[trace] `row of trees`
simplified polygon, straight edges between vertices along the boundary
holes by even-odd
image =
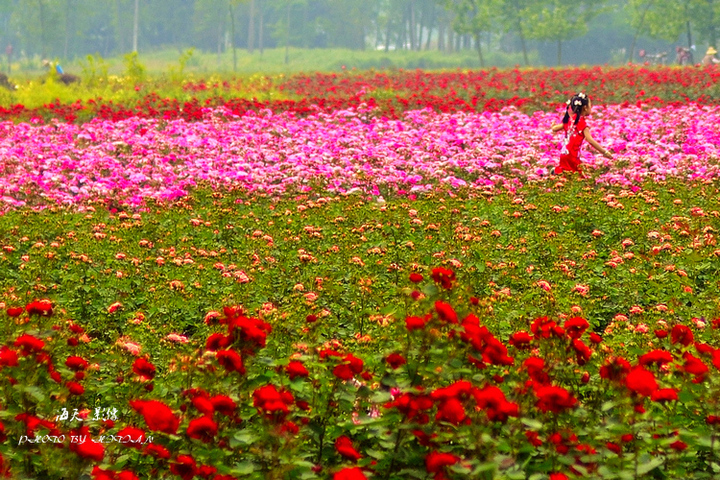
[[[486,49],[500,44],[520,51],[528,64],[529,41],[555,44],[558,64],[562,62],[564,43],[587,34],[594,19],[600,14],[620,25],[622,38],[634,38],[628,49],[631,56],[639,38],[653,38],[682,43],[717,44],[720,0],[292,0],[0,0],[0,20],[5,44],[14,46],[6,54],[67,58],[96,53],[104,56],[171,46],[181,51],[191,47],[220,52],[241,47],[251,52],[269,47],[292,46],[311,48],[340,47],[355,49],[452,50],[474,48],[482,65]]]

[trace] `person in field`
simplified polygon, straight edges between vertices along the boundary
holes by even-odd
[[[701,61],[701,65],[706,66],[707,66],[720,63],[720,59],[719,61],[715,56],[717,52],[711,45],[707,50],[706,54]]]
[[[584,139],[604,156],[609,159],[613,158],[610,152],[593,139],[586,121],[592,110],[592,103],[589,97],[584,93],[578,93],[566,102],[566,110],[562,122],[551,127],[550,132],[555,133],[563,129],[565,135],[559,163],[551,172],[555,174],[560,174],[564,172],[577,172],[583,180],[587,177],[580,168],[581,163],[579,153]]]

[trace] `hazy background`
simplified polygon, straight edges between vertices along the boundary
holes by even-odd
[[[330,57],[330,65],[364,68],[402,67],[417,68],[566,65],[617,64],[643,60],[637,55],[641,49],[651,54],[668,51],[665,63],[675,62],[675,47],[695,45],[694,62],[700,61],[708,45],[717,44],[720,0],[315,0],[0,0],[0,48],[2,72],[39,70],[42,58],[72,65],[94,54],[107,59],[136,51],[144,58],[183,57],[189,66],[230,71],[242,70],[245,59],[273,55],[288,64],[302,57]]]

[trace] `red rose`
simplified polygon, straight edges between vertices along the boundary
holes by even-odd
[[[11,317],[15,317],[19,316],[24,312],[24,308],[22,307],[11,307],[6,310],[7,315]]]
[[[216,355],[216,360],[217,358],[219,364],[224,367],[227,372],[237,372],[241,374],[245,374],[245,369],[243,364],[242,359],[238,353],[232,350],[229,349],[225,350],[219,350]]]
[[[81,357],[77,356],[69,356],[66,360],[65,365],[72,370],[75,371],[85,370],[89,364],[89,362]]]
[[[270,384],[256,389],[253,393],[253,404],[267,415],[278,414],[282,417],[289,412],[288,406],[291,405],[294,399],[291,394],[278,391],[274,385]]]
[[[335,442],[335,448],[338,453],[345,458],[354,461],[356,461],[361,458],[360,453],[353,447],[352,440],[348,437],[343,435],[337,438]]]
[[[5,346],[0,348],[0,367],[5,366],[18,366],[18,357],[17,352]]]
[[[195,460],[189,455],[178,455],[175,461],[171,463],[170,469],[172,473],[180,477],[184,480],[190,480],[196,475],[197,471],[197,466]]]
[[[450,398],[441,403],[436,416],[436,421],[444,421],[455,425],[459,425],[467,417],[462,403],[456,398]]]
[[[361,469],[357,467],[350,468],[345,468],[337,472],[333,476],[333,480],[367,480],[367,477],[363,473]]]
[[[708,373],[709,367],[701,360],[688,352],[683,355],[685,362],[683,368],[686,372],[691,374],[697,377],[703,376]]]
[[[523,348],[529,348],[530,344],[532,341],[532,336],[528,332],[524,331],[518,331],[511,335],[509,339],[508,343],[516,348],[522,349]]]
[[[670,447],[671,448],[677,451],[682,451],[688,448],[688,446],[685,442],[678,440],[669,445]]]
[[[206,345],[206,350],[211,351],[215,351],[226,348],[230,343],[228,337],[220,333],[214,333],[207,338]]]
[[[211,442],[217,433],[218,426],[209,416],[204,416],[190,421],[186,431],[187,435],[191,438],[202,440],[203,442],[207,443]]]
[[[148,428],[154,431],[158,431],[170,434],[176,434],[179,424],[179,420],[168,406],[161,402],[156,400],[135,400],[129,402],[131,407],[143,416]]]
[[[636,393],[645,396],[650,396],[658,387],[656,380],[653,374],[649,371],[640,366],[639,366],[632,369],[628,374],[625,380],[626,387]]]
[[[95,465],[91,473],[93,480],[115,480],[116,476],[116,472],[111,470],[104,470]]]
[[[215,409],[211,401],[205,396],[201,395],[197,395],[192,399],[192,403],[195,408],[201,413],[205,415],[212,415]]]
[[[305,366],[299,361],[290,361],[285,370],[291,380],[293,380],[298,377],[308,377],[309,373]]]
[[[69,381],[65,384],[68,388],[71,395],[81,395],[83,394],[85,390],[83,386],[73,381]]]
[[[671,353],[663,350],[654,350],[640,356],[638,359],[638,363],[644,366],[651,365],[655,363],[659,365],[667,364],[673,361],[673,357]]]
[[[417,273],[411,273],[409,276],[409,280],[413,283],[417,283],[422,282],[424,278],[421,274]]]
[[[133,364],[132,369],[134,373],[144,379],[148,380],[152,380],[155,376],[156,370],[155,366],[149,362],[145,358],[139,357],[141,358],[137,358]]]
[[[224,395],[217,395],[209,399],[210,401],[216,411],[224,415],[228,416],[232,415],[237,407],[236,403],[230,398]]]
[[[408,331],[419,330],[423,329],[425,327],[427,319],[419,317],[413,316],[408,316],[405,321],[406,323],[406,327]]]
[[[569,337],[578,340],[589,326],[589,323],[584,319],[580,317],[573,317],[564,322],[564,327]]]
[[[542,412],[548,412],[559,413],[566,409],[569,409],[575,407],[577,400],[564,388],[557,386],[548,385],[540,387],[536,392],[536,395],[538,399],[537,406]]]
[[[26,305],[25,309],[29,315],[37,314],[43,316],[49,316],[53,314],[52,306],[51,302],[47,300],[36,300]]]
[[[431,276],[436,283],[440,284],[443,288],[448,289],[452,288],[452,284],[456,279],[455,272],[447,268],[441,267],[437,267],[432,270]]]
[[[171,455],[169,451],[164,446],[157,444],[150,443],[146,445],[143,453],[161,459],[169,459]]]
[[[126,442],[123,444],[131,448],[140,449],[142,444],[146,440],[146,436],[144,430],[136,427],[129,426],[122,429],[117,433],[117,436],[122,437],[126,437],[130,440]]]
[[[679,343],[684,346],[690,345],[693,341],[694,337],[692,332],[688,326],[682,325],[675,325],[671,331],[671,340],[673,344]]]
[[[426,465],[426,469],[428,473],[437,473],[441,471],[444,467],[454,465],[461,459],[456,456],[449,453],[437,452],[431,452],[426,456],[425,461]]]
[[[671,388],[666,388],[662,389],[658,389],[652,392],[651,396],[651,400],[655,402],[659,402],[676,401],[678,400],[678,395],[676,390]]]
[[[449,323],[458,324],[458,319],[457,314],[454,310],[450,304],[438,300],[435,303],[435,309],[437,314],[441,321]]]
[[[22,351],[23,356],[31,355],[29,354],[39,352],[44,348],[44,342],[41,340],[31,335],[27,334],[23,334],[17,338],[14,343],[14,346],[22,348],[23,352]]]
[[[90,439],[89,439],[82,443],[72,443],[70,448],[80,457],[93,460],[100,463],[103,460],[105,451],[104,447],[101,443],[97,443]]]
[[[393,353],[388,355],[385,360],[389,364],[391,368],[396,369],[403,365],[407,363],[406,359],[402,355],[398,353]]]

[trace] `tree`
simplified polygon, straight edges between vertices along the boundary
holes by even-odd
[[[588,21],[601,12],[604,7],[603,3],[595,0],[578,0],[571,2],[564,0],[530,0],[521,11],[528,38],[557,42],[557,64],[562,65],[562,42],[584,35],[588,30]]]
[[[474,39],[481,67],[484,67],[484,59],[482,50],[481,33],[490,31],[497,23],[496,19],[501,15],[502,7],[501,0],[447,0],[446,7],[452,10],[456,15],[453,23],[453,27],[456,32],[460,34],[471,34]]]
[[[517,34],[521,44],[521,48],[525,64],[529,65],[528,55],[526,41],[526,32],[527,28],[524,24],[522,13],[528,6],[529,0],[503,0],[501,8],[503,23],[506,31],[513,31]]]

